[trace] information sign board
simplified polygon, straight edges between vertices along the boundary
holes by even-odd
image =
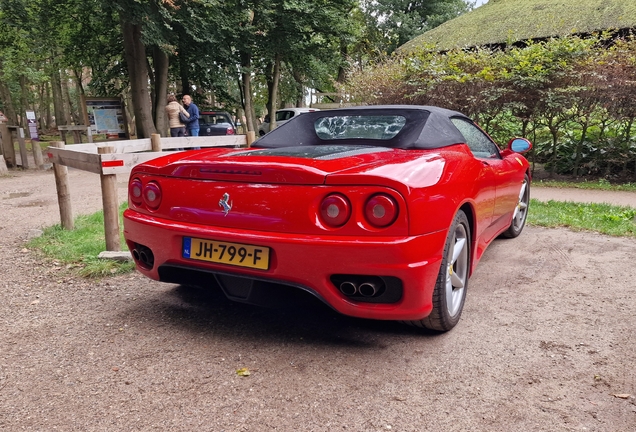
[[[129,138],[124,106],[120,98],[84,98],[87,120],[93,134],[105,134],[109,139],[114,138],[125,139]]]

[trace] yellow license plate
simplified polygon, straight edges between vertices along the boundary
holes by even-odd
[[[267,247],[216,241],[185,237],[183,240],[183,256],[184,258],[251,268],[265,270],[269,269],[269,261],[270,249]]]

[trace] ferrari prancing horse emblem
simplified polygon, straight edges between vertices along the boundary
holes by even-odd
[[[222,198],[219,202],[219,206],[223,209],[224,215],[224,216],[228,216],[227,215],[232,208],[232,204],[233,203],[229,202],[229,197],[230,198],[228,193],[224,193],[223,197]]]

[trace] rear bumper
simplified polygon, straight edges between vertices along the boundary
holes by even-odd
[[[201,275],[208,272],[239,276],[245,278],[282,283],[302,288],[311,292],[342,314],[363,318],[393,320],[414,320],[423,318],[429,314],[432,308],[432,294],[439,270],[446,234],[442,231],[421,236],[403,237],[379,237],[357,238],[328,235],[323,237],[245,230],[236,230],[184,223],[161,219],[139,213],[129,209],[124,214],[124,233],[128,246],[132,251],[135,243],[147,246],[154,254],[154,264],[151,270],[137,265],[138,270],[151,279],[161,280],[159,266],[199,270]],[[192,237],[267,247],[272,248],[269,270],[257,270],[227,265],[190,260],[182,257],[183,237]],[[334,274],[372,275],[396,277],[402,281],[403,294],[400,300],[391,304],[359,302],[346,297],[329,279]],[[171,271],[170,282],[188,283],[187,271],[183,272],[183,281],[179,280],[180,271]]]

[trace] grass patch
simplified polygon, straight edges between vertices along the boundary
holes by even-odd
[[[614,206],[606,204],[561,202],[551,200],[545,203],[532,198],[528,218],[528,222],[534,225],[549,227],[567,227],[574,230],[584,230],[593,231],[614,236],[621,236],[636,237],[636,209],[630,207]]]
[[[115,275],[129,272],[134,269],[134,264],[130,262],[121,262],[109,260],[103,260],[98,258],[99,253],[105,250],[105,240],[103,210],[93,214],[78,216],[74,222],[75,229],[71,231],[65,230],[58,224],[45,229],[43,235],[30,241],[27,246],[41,251],[48,257],[58,262],[77,269],[79,274],[86,277],[97,277]],[[122,226],[122,214],[128,203],[123,203],[120,207],[120,226]],[[126,243],[121,235],[121,245],[125,249]]]
[[[573,188],[597,190],[618,191],[629,191],[636,192],[636,183],[613,184],[603,178],[596,181],[588,181],[586,180],[578,182],[570,181],[542,180],[536,180],[532,182],[532,187],[542,187],[565,188]]]

